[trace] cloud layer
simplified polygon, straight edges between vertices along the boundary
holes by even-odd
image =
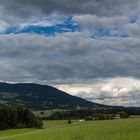
[[[63,85],[58,85],[57,87],[60,89],[70,93],[74,95],[78,95],[80,97],[85,98],[88,100],[102,104],[112,105],[116,105],[116,106],[120,105],[125,106],[133,106],[137,107],[140,106],[140,97],[139,99],[140,93],[140,80],[129,77],[125,78],[117,77],[115,78],[113,78],[99,79],[95,82],[91,84],[87,84],[85,85],[81,84]]]
[[[140,96],[139,92],[140,84],[140,54],[139,56],[140,48],[140,19],[139,15],[140,11],[140,1],[138,0],[133,1],[129,0],[76,0],[72,1],[68,0],[10,0],[0,0],[0,63],[1,67],[0,72],[0,80],[14,82],[33,82],[45,84],[50,84],[69,92],[69,93],[78,95],[92,101],[107,104],[116,105],[139,106]]]
[[[99,15],[101,15],[126,14],[126,10],[128,14],[129,13],[132,13],[137,12],[140,5],[138,4],[140,4],[139,0],[135,0],[132,4],[132,1],[130,0],[122,0],[124,1],[118,0],[86,0],[88,1],[82,0],[77,0],[73,1],[67,0],[58,0],[60,1],[52,0],[39,0],[41,1],[35,0],[13,0],[7,1],[9,0],[3,1],[1,0],[1,3],[2,7],[13,14],[18,14],[18,15],[22,14],[26,15],[30,10],[30,13],[41,11],[44,13],[58,12],[67,13],[74,13],[72,14],[78,13],[80,14],[87,13]],[[129,10],[132,9],[131,11]]]
[[[104,78],[108,77],[112,77],[123,76],[127,77],[131,76],[139,78],[140,77],[139,68],[140,70],[140,65],[139,61],[140,57],[139,53],[140,49],[139,47],[140,43],[139,38],[135,38],[135,40],[130,38],[124,39],[113,39],[111,40],[107,38],[101,40],[90,38],[90,34],[74,32],[76,33],[66,33],[58,35],[54,37],[46,37],[38,35],[30,35],[26,34],[16,35],[1,35],[0,42],[1,51],[0,54],[2,68],[0,73],[6,78],[3,80],[7,80],[12,77],[9,75],[16,76],[11,80],[20,80],[16,77],[20,77],[22,79],[25,78],[27,73],[31,76],[35,77],[41,80],[51,80],[55,81],[60,80],[62,83],[68,80],[72,83],[76,81],[80,81],[84,79],[88,80],[100,77]],[[20,73],[15,73],[15,71],[20,71]],[[22,77],[19,76],[23,73]]]

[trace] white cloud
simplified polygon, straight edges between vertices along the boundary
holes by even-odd
[[[37,26],[44,27],[48,26],[46,27],[55,26],[57,24],[61,24],[69,17],[66,16],[54,14],[49,14],[51,15],[47,15],[45,18],[39,19],[41,18],[32,19],[31,21],[31,19],[27,21],[22,23],[22,22],[19,24],[21,28],[31,25],[29,26]]]
[[[0,32],[4,32],[6,29],[8,25],[7,23],[1,20],[0,21]]]
[[[87,14],[83,15],[85,14],[81,15],[76,15],[72,18],[77,22],[85,29],[92,33],[93,32],[97,30],[95,29],[100,29],[100,28],[104,29],[109,30],[111,35],[121,35],[125,34],[129,36],[130,37],[136,37],[140,36],[140,29],[139,31],[140,26],[140,22],[139,15],[137,17],[134,22],[132,22],[133,16],[127,16],[129,15],[123,16],[117,16],[119,15],[113,16],[100,16],[100,17],[96,15]]]
[[[110,17],[102,16],[98,17],[97,15],[86,14],[84,15],[76,15],[72,18],[76,21],[82,26],[88,29],[92,29],[92,30],[99,27],[101,28],[101,27],[109,29],[113,29],[119,27],[117,28],[121,28],[123,27],[130,22],[130,18],[129,20],[128,16],[116,16]]]
[[[57,85],[56,87],[62,90],[72,94],[72,95],[76,95],[87,99],[91,101],[96,102],[103,104],[112,105],[133,106],[140,106],[140,80],[130,77],[126,77],[124,78],[120,77],[116,77],[114,78],[104,78],[96,81],[96,82],[88,84],[81,84],[63,85]]]

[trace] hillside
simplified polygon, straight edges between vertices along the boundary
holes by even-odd
[[[97,108],[104,107],[106,106],[90,102],[78,97],[74,96],[72,96],[68,94],[53,87],[46,85],[42,85],[30,83],[9,84],[7,84],[9,83],[0,83],[0,99],[1,103],[16,104],[20,104],[25,105],[32,108],[50,109],[51,108],[72,108],[77,106],[77,105],[81,107],[95,107]]]

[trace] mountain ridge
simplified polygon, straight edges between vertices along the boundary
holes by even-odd
[[[73,108],[77,106],[84,107],[97,108],[108,107],[108,106],[95,103],[88,101],[79,97],[73,96],[69,94],[54,87],[48,85],[44,85],[33,83],[8,83],[0,82],[0,101],[1,103],[14,104],[19,104],[27,106],[33,108],[42,108],[46,109],[55,108]]]

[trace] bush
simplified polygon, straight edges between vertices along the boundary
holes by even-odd
[[[69,121],[66,123],[71,124],[72,123],[71,120],[67,120]]]

